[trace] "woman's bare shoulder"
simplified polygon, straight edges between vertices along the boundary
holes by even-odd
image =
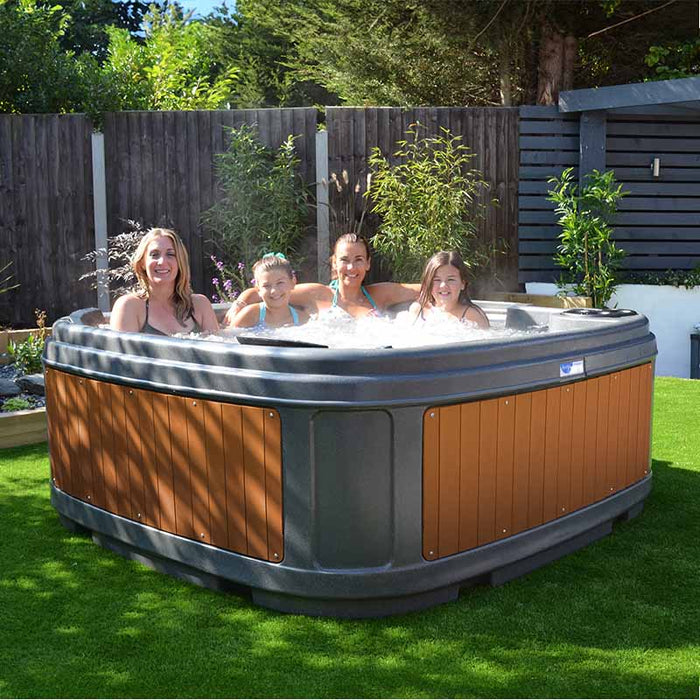
[[[120,310],[125,311],[131,311],[145,309],[146,300],[135,293],[131,292],[120,296],[114,303],[112,312]]]

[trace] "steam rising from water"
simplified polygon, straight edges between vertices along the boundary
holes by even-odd
[[[356,319],[340,309],[331,309],[300,326],[287,326],[275,329],[261,328],[236,329],[236,335],[242,335],[319,344],[334,348],[350,348],[365,349],[391,347],[402,348],[482,341],[521,337],[528,333],[498,328],[483,330],[471,324],[457,321],[453,317],[436,313],[423,320],[416,321],[406,312],[400,313],[395,319],[367,316]]]

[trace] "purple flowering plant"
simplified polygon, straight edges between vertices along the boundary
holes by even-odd
[[[210,255],[215,270],[214,276],[210,279],[215,292],[212,296],[213,303],[231,303],[239,295],[241,291],[249,286],[246,273],[246,267],[245,263],[238,261],[235,266],[228,265],[214,255]]]

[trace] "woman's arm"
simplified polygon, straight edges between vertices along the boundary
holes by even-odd
[[[367,289],[370,294],[379,307],[383,309],[387,307],[402,303],[414,301],[416,300],[420,291],[421,284],[385,282],[368,285]]]
[[[199,294],[192,294],[192,301],[195,320],[200,319],[198,322],[203,332],[216,333],[219,329],[219,324],[212,306],[209,300],[206,296]]]
[[[140,332],[145,322],[145,301],[133,294],[125,294],[117,299],[112,309],[110,317],[110,327],[112,330],[129,332]]]
[[[250,304],[238,312],[230,325],[233,327],[249,328],[257,325],[260,317],[259,303],[253,303],[255,304]]]
[[[308,307],[312,313],[316,309],[318,302],[328,302],[332,301],[333,293],[328,286],[317,283],[304,283],[295,286],[290,295],[290,303],[296,306]],[[227,313],[222,326],[235,326],[234,321],[237,314],[249,304],[259,303],[261,299],[256,288],[252,287],[243,291],[233,303]]]

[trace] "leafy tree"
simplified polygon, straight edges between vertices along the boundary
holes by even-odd
[[[295,81],[313,82],[338,95],[342,102],[405,105],[474,105],[532,103],[542,89],[537,84],[549,49],[566,54],[565,66],[556,68],[548,99],[556,99],[557,89],[639,81],[645,76],[644,57],[648,46],[663,37],[682,40],[692,36],[696,5],[689,0],[679,0],[673,4],[656,0],[457,0],[345,0],[342,4],[331,0],[239,0],[240,26],[273,38],[279,50],[287,87]],[[569,37],[566,53],[564,38]]]
[[[654,71],[654,78],[662,80],[697,76],[700,72],[700,40],[696,39],[685,42],[678,42],[663,46],[657,45],[651,46],[646,57],[646,62]]]
[[[73,111],[80,108],[82,97],[82,83],[77,77],[77,69],[73,56],[62,49],[60,43],[71,18],[61,11],[60,7],[45,7],[32,0],[18,0],[0,4],[0,112],[32,113],[61,112]]]
[[[228,106],[238,77],[238,69],[232,65],[225,67],[217,63],[210,49],[213,31],[211,25],[198,21],[192,21],[174,6],[168,6],[164,12],[153,7],[146,16],[143,24],[144,38],[140,41],[131,36],[127,30],[114,27],[107,28],[109,43],[106,59],[101,69],[92,107],[97,111],[125,109],[162,110],[210,109]]]

